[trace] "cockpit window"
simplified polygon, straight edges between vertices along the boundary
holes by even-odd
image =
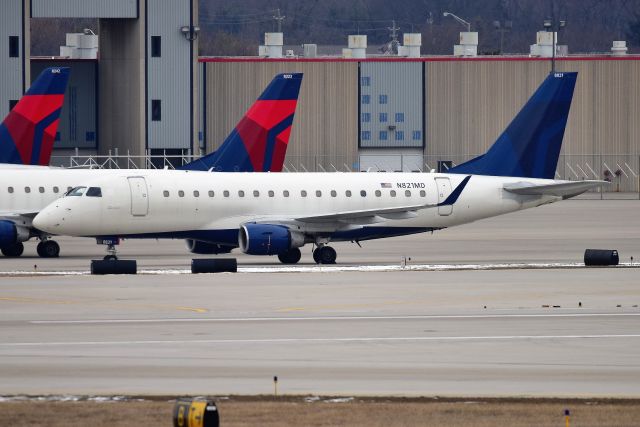
[[[89,188],[86,192],[86,196],[89,197],[102,197],[101,188],[99,187],[89,187]]]
[[[66,196],[81,196],[85,193],[86,189],[86,187],[82,186],[80,187],[75,187],[69,190],[66,194]]]

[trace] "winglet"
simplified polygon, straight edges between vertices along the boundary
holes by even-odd
[[[52,67],[44,70],[33,83],[27,92],[8,114],[0,126],[0,163],[32,165],[48,165],[49,163],[58,127],[60,114],[69,77],[69,68],[63,67]]]
[[[180,168],[186,170],[204,170],[242,172],[280,172],[283,168],[285,156],[288,145],[303,74],[299,73],[277,74],[264,91],[247,112],[217,151],[194,161]]]
[[[463,179],[463,180],[454,190],[447,198],[446,200],[436,205],[439,206],[447,206],[455,204],[464,189],[469,181],[472,175],[469,175]]]

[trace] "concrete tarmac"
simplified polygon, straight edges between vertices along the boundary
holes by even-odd
[[[280,393],[363,395],[546,396],[597,396],[640,397],[640,294],[637,268],[522,269],[491,271],[396,271],[390,272],[250,273],[203,275],[76,276],[0,276],[0,395],[25,394],[252,394],[273,392],[273,375],[278,375]],[[640,201],[574,200],[434,233],[365,243],[362,249],[350,244],[336,244],[341,262],[357,265],[397,264],[402,256],[412,257],[411,263],[579,262],[586,247],[618,249],[624,261],[640,248]],[[103,250],[87,239],[61,239],[64,257],[52,261],[29,256],[17,260],[0,259],[1,271],[36,270],[87,271],[89,259],[101,256]],[[188,268],[190,257],[180,242],[126,241],[121,254],[137,258],[142,268]],[[241,256],[239,264],[277,264],[277,260]]]

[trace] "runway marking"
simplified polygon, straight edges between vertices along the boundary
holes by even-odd
[[[61,300],[50,300],[42,299],[27,297],[0,297],[0,301],[15,302],[25,303],[46,304],[57,304],[62,305],[77,304],[77,301]]]
[[[314,265],[306,266],[302,265],[296,266],[238,266],[238,273],[324,273],[347,272],[386,272],[409,271],[461,271],[470,270],[474,271],[499,270],[544,269],[573,269],[590,268],[579,262],[571,263],[506,263],[484,264],[410,264],[406,265],[394,264],[372,265],[336,265],[328,266]],[[15,271],[0,271],[0,277],[27,276],[47,276],[90,275],[89,271],[32,271],[19,270]],[[192,274],[190,269],[142,269],[138,270],[138,275],[175,275]],[[640,268],[640,263],[621,263],[617,266],[600,267],[602,268]],[[238,274],[236,273],[215,273],[219,274]]]
[[[7,347],[37,347],[70,346],[150,345],[211,344],[251,344],[260,343],[264,344],[277,343],[307,343],[348,342],[375,342],[408,341],[416,342],[423,341],[482,341],[505,340],[542,340],[565,339],[607,339],[640,338],[640,334],[600,334],[598,335],[520,335],[498,336],[452,336],[406,337],[354,337],[332,338],[275,338],[253,339],[221,339],[199,340],[147,340],[115,341],[53,342],[28,342],[0,343],[0,348]]]
[[[414,315],[392,316],[336,316],[278,317],[256,317],[234,318],[163,318],[141,319],[97,319],[75,320],[34,320],[28,322],[32,324],[105,324],[128,323],[161,323],[184,322],[272,322],[307,321],[380,320],[409,320],[460,319],[523,318],[569,318],[592,317],[621,317],[640,316],[640,312],[634,313],[580,313],[520,314],[452,315]]]
[[[81,305],[107,307],[118,308],[126,307],[162,309],[168,309],[180,311],[187,311],[199,313],[206,313],[210,311],[207,309],[194,307],[151,304],[110,303],[105,303],[92,301],[66,300],[52,300],[27,297],[0,297],[0,301],[33,304],[62,305]]]

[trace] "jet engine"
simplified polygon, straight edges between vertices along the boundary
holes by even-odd
[[[30,234],[28,229],[24,227],[17,226],[14,222],[7,220],[0,220],[0,247],[5,247],[13,245],[17,243],[26,241],[30,238]]]
[[[254,255],[274,255],[283,253],[293,248],[304,246],[305,240],[303,233],[293,232],[287,227],[282,225],[262,224],[246,224],[241,227],[239,233],[239,246],[243,253]]]
[[[230,253],[234,247],[205,242],[192,239],[186,239],[186,244],[188,249],[191,253],[200,254],[204,254],[208,255],[213,254],[221,254]]]

